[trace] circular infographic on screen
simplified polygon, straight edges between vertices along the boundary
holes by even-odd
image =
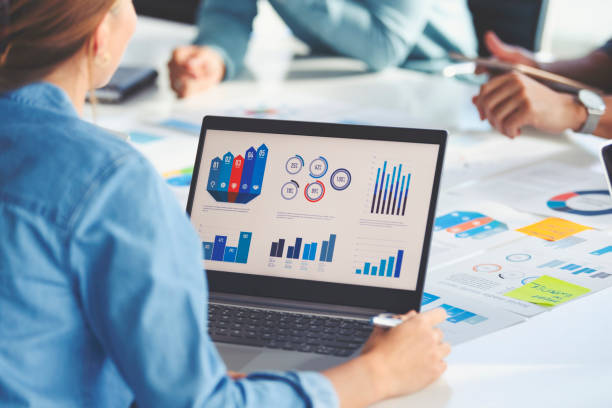
[[[334,171],[331,176],[330,181],[332,187],[336,190],[340,191],[344,190],[348,188],[351,182],[351,176],[350,172],[346,169],[341,168]]]
[[[299,188],[299,186],[297,182],[293,180],[291,180],[283,185],[281,189],[281,196],[286,200],[291,200],[295,198],[298,194]]]
[[[481,264],[473,266],[473,269],[475,272],[492,273],[500,271],[503,268],[499,265],[495,264]]]
[[[512,254],[507,256],[506,255],[506,260],[510,262],[524,262],[529,261],[532,257],[531,255],[527,254]]]
[[[328,169],[328,163],[326,159],[322,156],[318,158],[313,160],[310,164],[309,168],[311,177],[316,178],[321,178],[327,173]]]
[[[324,185],[320,181],[316,181],[316,182],[308,184],[305,189],[304,192],[306,199],[310,202],[316,202],[320,201],[323,197],[325,193],[325,189]]]
[[[298,155],[295,155],[287,160],[286,165],[286,171],[290,174],[294,175],[300,172],[304,166],[304,161],[302,157]]]
[[[551,209],[556,211],[585,216],[592,216],[612,214],[612,208],[609,191],[605,190],[588,190],[584,191],[570,192],[553,197],[547,202],[547,206]]]

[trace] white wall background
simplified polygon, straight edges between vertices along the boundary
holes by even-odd
[[[552,54],[556,58],[564,58],[580,56],[601,45],[612,37],[612,0],[550,0],[549,14],[546,23],[543,41],[543,52]]]

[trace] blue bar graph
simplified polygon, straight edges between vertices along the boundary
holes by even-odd
[[[407,197],[410,184],[411,174],[406,172],[402,164],[392,167],[388,163],[388,161],[384,161],[383,165],[377,169],[376,180],[372,197],[372,201],[370,206],[371,214],[392,215],[404,216],[405,214]],[[405,174],[401,174],[403,169]]]
[[[421,305],[424,306],[437,300],[441,297],[425,292],[424,291],[422,300]]]
[[[365,262],[363,268],[359,268],[355,270],[355,274],[371,275],[373,276],[391,278],[399,278],[400,276],[404,251],[399,249],[396,255],[381,259],[377,263]],[[371,266],[373,265],[379,265],[377,266]]]
[[[225,247],[224,256],[223,262],[236,262],[237,248],[238,247]]]
[[[310,244],[305,244],[304,247],[302,258],[302,260],[309,260],[310,258]]]
[[[214,241],[215,242],[202,242],[203,259],[224,262],[247,264],[249,255],[252,233],[244,231],[240,233],[237,246],[232,246],[228,245],[228,237],[223,235],[216,235]]]
[[[597,271],[596,269],[588,268],[583,268],[579,270],[578,270],[572,273],[575,275],[580,275],[578,274],[584,273],[589,274]]]
[[[594,251],[589,254],[599,256],[612,252],[612,246],[608,246],[595,251]]]
[[[313,243],[310,244],[310,255],[308,259],[308,260],[313,261],[315,261],[316,257],[316,253],[318,244],[313,242]]]
[[[581,268],[581,266],[576,264],[571,264],[571,263],[561,268],[563,270],[573,271],[577,269]]]
[[[312,242],[307,245],[302,237],[296,237],[294,245],[287,248],[286,258],[304,261],[317,261],[317,251],[320,243]],[[334,253],[337,237],[335,234],[330,234],[329,240],[323,241],[320,246],[321,250],[318,258],[319,262],[333,262]],[[270,249],[270,257],[283,258],[283,252],[285,239],[280,239],[276,242],[272,242]]]
[[[559,266],[565,263],[564,261],[558,260],[553,260],[537,267],[540,268],[548,268],[546,267],[553,268]]]
[[[213,249],[212,260],[219,261],[223,261],[224,258],[225,248],[227,241],[227,236],[221,236],[217,235],[215,237]]]

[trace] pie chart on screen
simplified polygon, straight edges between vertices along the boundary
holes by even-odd
[[[588,190],[582,191],[570,192],[558,195],[548,200],[547,205],[550,209],[561,212],[585,216],[595,216],[612,214],[612,200],[607,190]]]

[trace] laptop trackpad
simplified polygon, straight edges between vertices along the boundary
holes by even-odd
[[[297,370],[298,371],[318,371],[326,369],[346,361],[344,358],[306,353],[292,352],[280,350],[268,350],[263,351],[254,359],[249,362],[242,370],[245,372],[264,371],[268,370],[281,371]]]
[[[215,343],[215,344],[225,363],[228,369],[234,371],[242,371],[245,366],[263,352],[261,349],[236,345],[219,343]]]

